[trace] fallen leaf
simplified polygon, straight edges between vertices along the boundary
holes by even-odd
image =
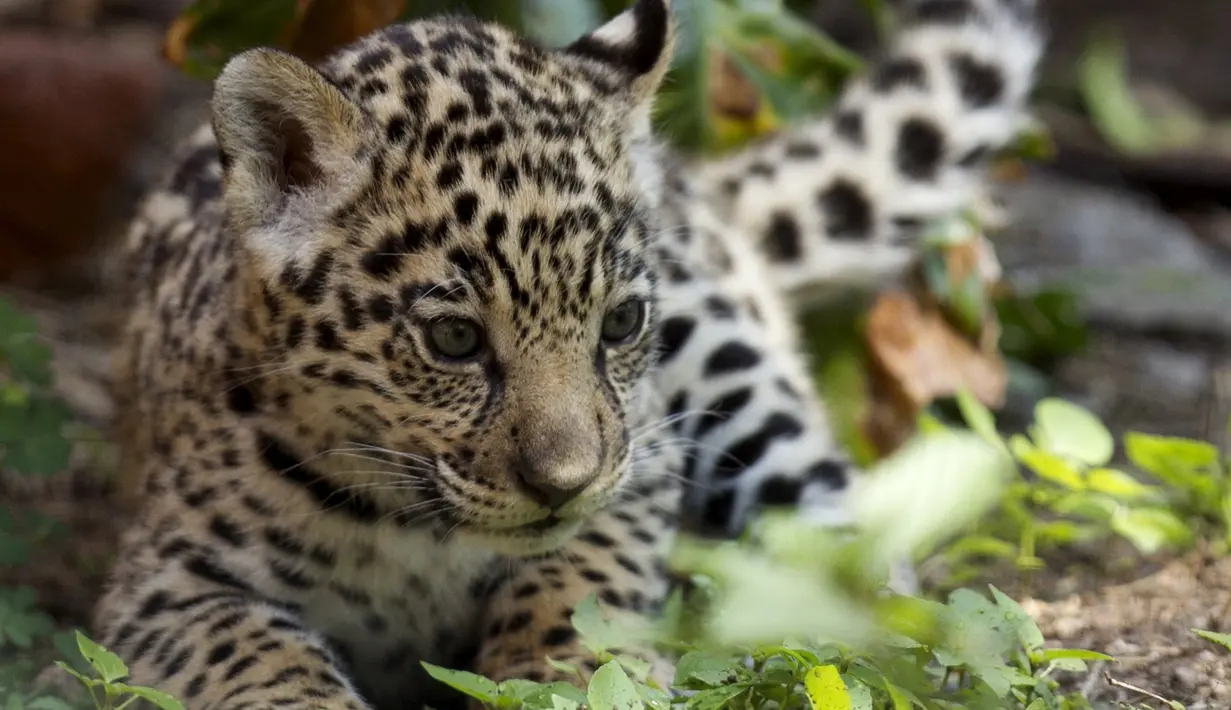
[[[868,343],[870,384],[869,405],[864,417],[864,432],[882,456],[892,453],[913,434],[918,415],[935,399],[955,395],[960,389],[969,389],[982,404],[993,407],[1002,406],[1008,383],[1008,373],[996,344],[997,327],[994,313],[985,315],[977,341],[973,342],[956,329],[933,298],[904,292],[893,292],[880,295],[869,314],[864,336]],[[964,243],[949,250],[950,264],[956,273],[968,277],[980,271],[977,254]]]
[[[231,55],[248,48],[261,45],[278,47],[309,61],[320,60],[335,50],[393,22],[406,11],[407,0],[282,0],[257,7],[239,0],[222,0],[196,4],[179,15],[165,34],[163,51],[166,59],[176,66],[194,73],[209,75],[217,72]]]
[[[310,0],[306,11],[299,15],[299,21],[289,45],[289,51],[310,61],[321,59],[333,51],[393,22],[405,11],[407,0]]]

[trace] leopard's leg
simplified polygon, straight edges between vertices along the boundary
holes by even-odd
[[[547,657],[577,667],[584,681],[595,668],[592,656],[582,645],[570,621],[577,604],[593,594],[606,611],[629,620],[645,618],[660,608],[669,588],[665,559],[676,532],[680,481],[667,474],[669,454],[654,450],[665,441],[643,441],[629,483],[619,503],[593,517],[576,537],[562,549],[541,559],[526,560],[490,598],[477,671],[495,679],[521,678],[530,680],[578,682],[578,678],[546,662]],[[653,664],[652,676],[665,688],[670,683],[671,665],[656,656],[647,643],[622,649]]]
[[[321,637],[306,627],[293,608],[262,597],[244,579],[220,563],[216,555],[205,549],[158,549],[153,541],[140,542],[131,534],[114,573],[113,583],[97,608],[95,626],[99,632],[98,641],[120,656],[130,668],[131,683],[152,686],[178,697],[189,710],[235,710],[278,708],[285,710],[367,710],[368,706],[361,698],[335,656]]]

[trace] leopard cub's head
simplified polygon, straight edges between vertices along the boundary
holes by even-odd
[[[362,454],[320,468],[335,488],[368,500],[401,524],[436,523],[463,539],[512,553],[538,553],[558,544],[634,476],[635,423],[646,396],[655,345],[655,277],[649,244],[658,179],[650,160],[649,106],[670,61],[672,30],[666,0],[645,0],[564,49],[544,50],[500,28],[457,17],[387,27],[335,55],[317,69],[276,50],[252,50],[233,58],[217,81],[212,118],[223,162],[225,212],[254,283],[252,305],[263,313],[264,343],[284,368],[278,380],[288,393],[290,415],[325,448],[358,449]]]

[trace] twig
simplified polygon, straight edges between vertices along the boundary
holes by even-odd
[[[1115,679],[1108,672],[1104,672],[1103,677],[1111,687],[1122,689],[1149,697],[1162,703],[1169,708],[1182,708],[1183,706],[1179,705],[1174,701],[1169,700],[1152,692]]]

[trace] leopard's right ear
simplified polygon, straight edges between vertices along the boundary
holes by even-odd
[[[219,144],[224,173],[224,198],[231,225],[242,233],[260,232],[259,244],[248,245],[283,256],[303,253],[305,244],[295,244],[293,231],[275,227],[289,212],[294,217],[318,203],[355,172],[365,130],[365,118],[363,112],[319,72],[296,57],[280,51],[262,48],[245,51],[230,59],[215,82],[212,104],[212,125]]]
[[[623,76],[634,106],[643,107],[651,101],[669,68],[673,59],[675,28],[670,9],[670,0],[639,0],[635,4],[600,27],[562,49],[565,54],[600,62]]]

